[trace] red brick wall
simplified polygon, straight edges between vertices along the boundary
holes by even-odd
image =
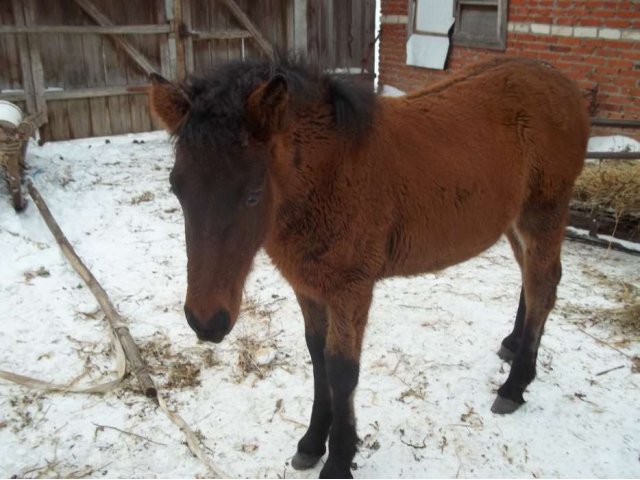
[[[467,64],[504,54],[541,59],[550,63],[574,79],[585,93],[597,87],[595,117],[640,119],[640,3],[636,0],[509,0],[508,15],[507,49],[504,53],[486,49],[451,46],[446,70],[440,71],[406,65],[407,0],[382,0],[382,13],[379,67],[380,83],[391,85],[406,91],[414,90]],[[640,132],[631,130],[626,133],[638,138]]]

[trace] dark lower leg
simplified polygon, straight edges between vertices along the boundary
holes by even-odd
[[[510,413],[514,411],[525,402],[523,395],[524,391],[531,382],[536,377],[536,364],[539,341],[539,334],[536,339],[526,333],[521,340],[521,344],[513,360],[508,379],[498,390],[498,397],[492,407],[493,413]]]
[[[359,370],[359,364],[356,360],[337,355],[326,355],[326,362],[327,374],[331,391],[331,400],[333,416],[329,440],[329,456],[325,465],[320,474],[320,478],[352,478],[350,470],[352,461],[355,455],[357,438],[354,412],[353,407],[353,395],[358,382]]]
[[[546,320],[555,303],[557,286],[561,275],[559,259],[546,268],[531,269],[528,273],[528,280],[526,284],[526,291],[527,305],[522,334],[518,348],[513,360],[508,379],[498,390],[498,397],[491,409],[496,413],[511,413],[524,403],[523,392],[536,376],[536,362],[540,341]]]
[[[509,335],[503,339],[500,350],[498,354],[504,361],[512,361],[518,351],[522,335],[526,310],[524,291],[523,287],[521,289],[519,303],[513,329]]]
[[[305,323],[305,336],[313,367],[314,383],[314,398],[310,422],[307,431],[298,443],[297,452],[291,461],[294,469],[306,469],[314,467],[326,451],[326,443],[332,419],[330,394],[325,363],[324,351],[326,346],[327,324],[327,310],[326,306],[302,295],[297,295]]]
[[[306,340],[313,364],[314,384],[314,398],[310,423],[307,431],[298,444],[297,453],[292,462],[292,466],[297,469],[312,468],[324,454],[327,450],[325,446],[332,420],[331,403],[324,356],[325,337],[317,334],[306,334]]]

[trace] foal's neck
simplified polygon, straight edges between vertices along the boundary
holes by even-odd
[[[275,144],[275,153],[272,164],[271,173],[276,201],[278,197],[290,201],[301,195],[306,197],[311,189],[317,188],[321,184],[326,184],[336,172],[338,165],[345,160],[346,140],[342,133],[336,130],[332,114],[329,106],[323,104],[307,106],[295,110],[291,131],[277,140]]]

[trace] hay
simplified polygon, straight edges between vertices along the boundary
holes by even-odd
[[[587,164],[582,173],[578,178],[574,190],[574,199],[593,209],[597,208],[612,209],[618,217],[625,215],[640,215],[640,162],[628,161],[603,161],[598,164]]]

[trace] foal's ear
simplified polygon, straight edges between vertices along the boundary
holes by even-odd
[[[149,91],[149,99],[152,112],[158,117],[165,126],[169,133],[174,133],[179,125],[187,115],[191,107],[191,103],[186,93],[179,87],[175,85],[156,73],[151,73],[150,78],[152,85]]]
[[[247,111],[251,127],[258,136],[265,138],[275,134],[284,132],[287,127],[287,116],[289,100],[288,84],[286,78],[281,74],[277,74],[268,81],[256,88],[250,95],[247,101]]]

